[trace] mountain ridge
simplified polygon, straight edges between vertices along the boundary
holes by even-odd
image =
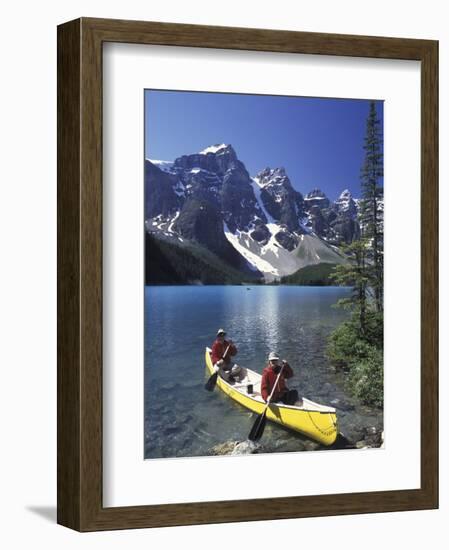
[[[353,198],[349,190],[345,188],[335,201],[331,201],[320,189],[314,189],[304,195],[295,188],[283,167],[265,168],[252,177],[231,144],[215,144],[207,147],[198,153],[183,155],[171,161],[145,160],[145,230],[155,238],[173,242],[182,247],[194,243],[213,253],[232,268],[267,282],[277,281],[308,265],[325,262],[335,264],[346,262],[341,249],[344,244],[348,244],[360,236],[360,225],[358,220],[359,200]]]

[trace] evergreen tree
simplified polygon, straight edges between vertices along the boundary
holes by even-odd
[[[349,308],[353,311],[350,319],[331,333],[327,350],[328,356],[334,364],[348,369],[351,391],[364,403],[382,406],[383,400],[383,211],[381,207],[383,198],[383,189],[381,185],[383,172],[382,134],[374,102],[371,102],[366,126],[366,133],[364,141],[365,158],[361,171],[362,194],[359,218],[361,233],[360,238],[344,248],[349,263],[336,266],[332,277],[337,284],[353,286],[352,296],[344,300],[340,300],[337,305]]]
[[[343,286],[353,286],[353,291],[352,296],[348,298],[339,300],[337,305],[350,309],[353,309],[358,318],[361,335],[365,333],[368,304],[368,291],[369,274],[367,264],[368,243],[363,239],[359,239],[344,247],[344,251],[348,258],[349,262],[345,264],[336,265],[334,273],[331,276],[336,283]]]
[[[369,251],[367,259],[370,265],[368,269],[371,285],[374,291],[376,309],[381,312],[383,308],[383,211],[380,206],[383,199],[383,188],[380,183],[383,177],[383,140],[380,122],[377,116],[375,102],[371,101],[366,126],[366,134],[364,140],[365,157],[361,172],[362,199],[360,205],[360,223],[362,236],[369,244]]]

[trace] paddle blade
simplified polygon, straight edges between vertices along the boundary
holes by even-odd
[[[266,408],[264,412],[257,417],[249,434],[248,439],[251,441],[258,441],[262,436],[265,428],[266,420]]]
[[[205,389],[208,391],[213,391],[215,387],[217,381],[218,373],[213,373],[215,374],[212,374],[208,381],[207,381],[205,385]]]

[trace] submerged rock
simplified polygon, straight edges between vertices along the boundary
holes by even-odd
[[[370,448],[376,448],[380,447],[381,444],[380,439],[366,438],[367,439],[363,440],[366,445]]]
[[[366,434],[369,435],[374,435],[378,434],[379,431],[377,427],[376,426],[366,427]]]
[[[273,445],[273,448],[268,450],[271,452],[299,452],[305,450],[305,445],[303,441],[296,437],[295,438],[291,438],[287,440],[282,440],[277,444]]]
[[[307,451],[313,451],[317,450],[320,446],[320,444],[314,441],[309,440],[304,442],[304,450]]]
[[[375,426],[371,426],[364,429],[364,438],[356,442],[355,446],[360,449],[363,448],[376,448],[383,447],[384,437],[384,432]]]
[[[337,436],[337,438],[333,445],[330,447],[333,449],[351,449],[355,448],[354,442],[349,439],[341,432],[339,432]]]
[[[232,452],[230,453],[233,455],[242,455],[253,454],[257,453],[260,446],[259,444],[249,440],[247,440],[236,444]]]
[[[261,447],[260,444],[247,440],[242,442],[230,440],[216,445],[209,450],[212,455],[243,455],[254,454],[258,452]]]
[[[342,400],[337,398],[332,400],[331,401],[331,405],[333,406],[339,410],[344,411],[351,411],[355,410],[355,406],[347,401]]]
[[[358,441],[364,439],[365,435],[363,428],[356,425],[352,423],[347,422],[343,427],[342,431],[345,437],[348,441],[354,445]],[[350,420],[350,417],[347,418]]]
[[[226,455],[231,454],[235,447],[237,443],[236,441],[227,441],[222,443],[221,443],[214,446],[210,449],[210,453],[213,455]]]

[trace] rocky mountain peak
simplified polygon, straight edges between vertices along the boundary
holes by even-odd
[[[287,179],[288,184],[290,184],[290,181],[285,171],[285,167],[279,167],[272,169],[270,167],[266,167],[266,168],[258,173],[256,177],[261,187],[271,184],[281,185],[285,184]]]
[[[320,188],[316,188],[314,189],[305,195],[305,200],[307,200],[317,198],[327,198],[324,192],[319,189]]]
[[[288,231],[293,232],[299,230],[299,220],[302,216],[303,212],[303,197],[298,191],[294,189],[289,178],[286,173],[285,168],[281,167],[273,168],[267,167],[256,175],[255,180],[258,184],[261,190],[260,195],[263,205],[269,216],[285,227]]]
[[[330,202],[324,192],[317,188],[316,188],[305,195],[304,199],[304,204],[307,211],[316,206],[320,208],[320,209],[324,208],[328,208],[330,206]]]
[[[236,170],[243,171],[247,174],[246,170],[243,164],[237,157],[236,153],[231,145],[221,144],[216,145],[212,145],[197,153],[182,156],[174,160],[173,167],[174,170],[193,170],[198,169],[213,173],[222,176],[229,170]]]
[[[352,195],[349,189],[346,189],[341,192],[341,193],[338,200],[341,199],[351,199],[352,197]]]
[[[341,213],[346,213],[353,217],[357,215],[357,209],[356,204],[349,189],[345,189],[340,195],[338,199],[335,202],[337,210]]]

